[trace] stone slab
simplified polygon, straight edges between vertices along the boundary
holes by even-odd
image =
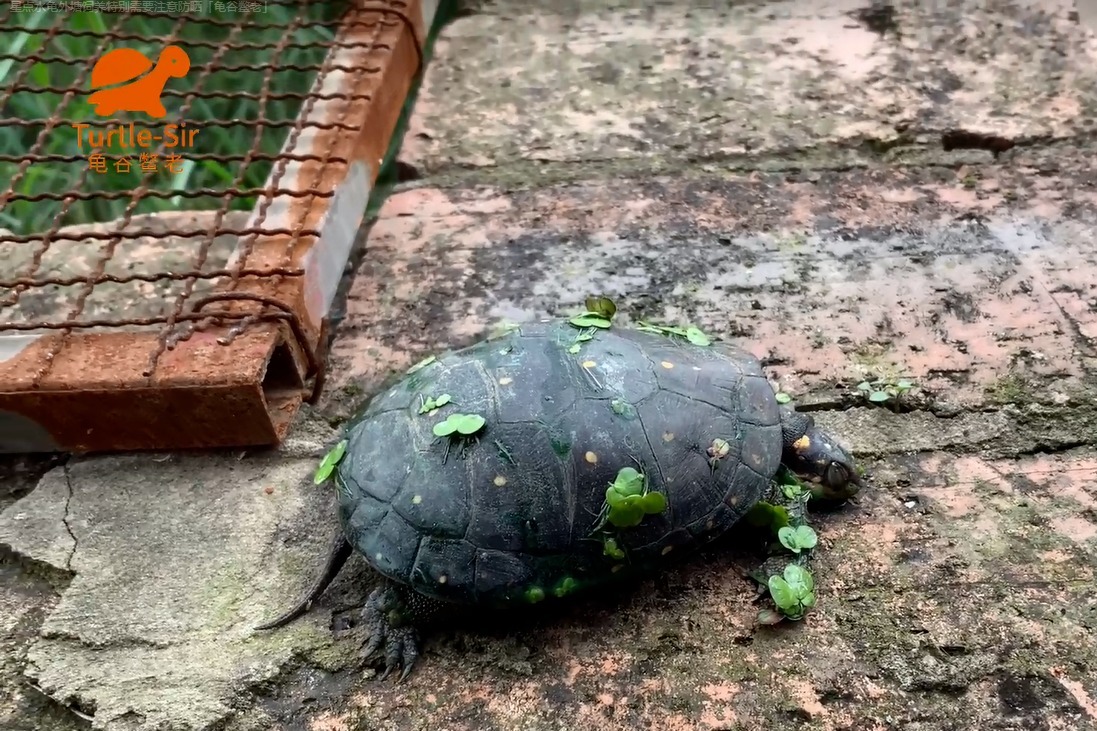
[[[646,3],[594,0],[547,3],[526,0],[483,1],[475,14],[456,20],[442,31],[400,157],[437,183],[443,180],[485,180],[535,185],[544,175],[582,175],[596,164],[611,173],[680,170],[704,163],[743,165],[849,165],[891,160],[989,158],[997,148],[1090,139],[1097,102],[1097,38],[1092,25],[1079,23],[1070,0],[1016,0],[987,4],[974,0],[916,3],[871,3],[866,0],[836,0],[741,3],[663,1]]]
[[[322,666],[339,655],[324,619],[315,613],[280,633],[254,633],[251,627],[283,611],[297,598],[315,570],[333,531],[330,496],[310,483],[321,445],[298,438],[295,452],[264,454],[134,455],[72,461],[47,473],[33,492],[0,512],[0,546],[27,562],[72,575],[25,654],[23,675],[57,702],[94,718],[95,729],[213,729],[235,719],[239,705],[249,706],[252,693],[306,657]]]
[[[693,324],[750,350],[767,362],[775,386],[803,402],[847,406],[865,402],[856,387],[863,381],[912,379],[918,387],[908,406],[954,417],[960,408],[985,408],[1008,402],[1085,405],[1097,359],[1097,244],[1088,233],[1097,219],[1088,170],[1040,176],[1023,169],[989,165],[981,168],[805,174],[700,175],[642,180],[596,180],[507,193],[491,186],[456,189],[419,188],[393,194],[370,233],[369,251],[348,294],[347,317],[333,345],[330,399],[341,400],[340,386],[368,390],[389,375],[440,349],[468,344],[499,324],[581,311],[585,296],[603,293],[617,300],[621,321],[649,320]]]

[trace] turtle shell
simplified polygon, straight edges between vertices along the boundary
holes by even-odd
[[[149,71],[154,64],[142,53],[133,49],[125,48],[118,48],[110,51],[102,56],[93,67],[91,74],[91,84],[93,88],[98,88],[130,81]]]
[[[335,471],[340,519],[349,541],[381,573],[434,598],[467,603],[533,602],[550,594],[561,595],[637,571],[649,570],[670,552],[693,548],[727,531],[764,494],[782,459],[780,406],[755,357],[720,343],[697,347],[681,339],[617,326],[599,331],[573,354],[577,330],[565,322],[526,324],[506,335],[439,357],[378,394],[348,428],[346,453]],[[667,508],[630,528],[618,529],[616,539],[628,560],[610,557],[594,530],[609,487],[622,467],[633,467],[645,475],[648,489],[664,493]],[[452,413],[478,414],[486,423],[475,435],[456,439],[434,436],[433,427]],[[426,399],[448,394],[450,401],[435,412],[420,413]],[[718,438],[726,441],[726,454],[713,461],[708,450]]]

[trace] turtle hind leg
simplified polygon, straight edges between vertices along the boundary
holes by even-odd
[[[383,651],[386,666],[379,679],[383,680],[399,667],[401,671],[398,681],[403,681],[411,672],[419,656],[420,626],[438,617],[444,608],[443,603],[422,595],[406,586],[387,581],[372,591],[361,613],[362,622],[368,629],[369,635],[363,650],[363,658],[369,661],[379,650]]]

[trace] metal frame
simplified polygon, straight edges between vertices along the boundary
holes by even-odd
[[[121,238],[144,233],[127,230],[137,199],[147,188],[135,190],[124,218],[107,237],[106,256],[83,279],[83,292],[68,319],[49,322],[6,322],[0,305],[0,452],[70,451],[75,452],[278,445],[303,402],[316,397],[323,382],[323,364],[318,354],[329,310],[406,97],[422,67],[422,49],[438,0],[352,1],[321,70],[244,229],[236,231],[221,227],[229,197],[216,217],[216,231],[179,232],[202,238],[193,272],[136,275],[147,280],[182,279],[188,282],[174,309],[159,317],[100,320],[80,319],[84,299],[99,282],[119,280],[104,276],[104,265]],[[202,271],[211,241],[226,232],[239,237],[227,267],[217,271]],[[0,282],[16,298],[29,288],[58,282],[32,273]],[[211,293],[192,297],[194,281],[215,282]],[[0,241],[33,244],[35,238],[0,236]],[[52,230],[41,248],[65,236]],[[15,182],[0,198],[0,209],[13,194]]]

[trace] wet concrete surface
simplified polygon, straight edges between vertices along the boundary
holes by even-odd
[[[562,3],[551,11],[515,1],[490,3],[444,30],[403,155],[423,176],[398,188],[373,224],[331,348],[329,386],[278,453],[77,458],[13,489],[0,508],[0,605],[18,619],[0,626],[0,721],[17,728],[374,730],[753,729],[1097,730],[1097,602],[1092,591],[1097,543],[1097,247],[1091,234],[1097,213],[1087,111],[1097,106],[1091,80],[1093,36],[1050,2],[1047,18],[1029,6],[959,2],[904,6],[875,31],[854,5],[761,3],[726,12],[671,4]],[[574,311],[593,292],[614,297],[623,322],[646,319],[692,324],[758,354],[774,382],[866,462],[872,485],[854,503],[819,520],[818,608],[801,624],[756,627],[748,547],[723,545],[619,595],[485,628],[446,627],[428,637],[419,669],[402,685],[379,681],[355,659],[362,628],[342,631],[373,582],[358,558],[308,616],[275,633],[250,633],[249,626],[286,608],[314,577],[334,521],[329,497],[307,477],[359,403],[389,377],[429,354],[471,343],[499,324]],[[892,407],[873,406],[856,387],[864,380],[894,383],[904,377],[916,388]],[[982,148],[943,150],[942,134],[956,125],[982,134]],[[995,158],[995,135],[1016,143]],[[899,144],[895,120],[911,122]],[[88,725],[60,705],[94,717]]]
[[[1091,138],[1097,46],[1092,32],[1073,15],[1071,2],[996,2],[872,3],[861,0],[823,0],[819,2],[682,3],[671,0],[642,3],[578,0],[551,4],[512,0],[482,3],[480,13],[454,22],[440,38],[404,149],[405,161],[429,176],[432,185],[482,180],[487,168],[498,183],[534,186],[548,178],[580,179],[598,165],[610,174],[648,174],[699,165],[756,168],[857,166],[882,162],[912,164],[985,160],[995,154]]]

